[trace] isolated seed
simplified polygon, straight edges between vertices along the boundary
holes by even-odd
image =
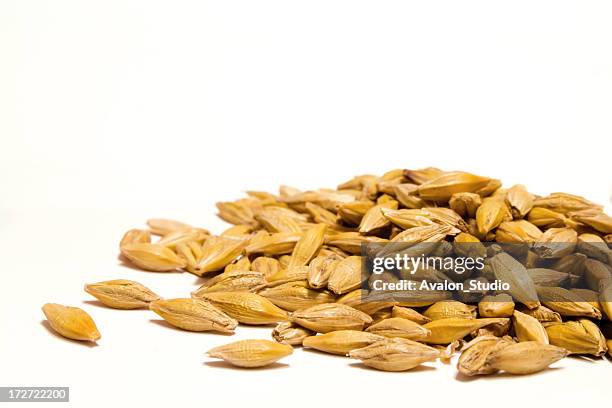
[[[52,329],[64,337],[75,340],[88,341],[94,342],[100,339],[100,334],[92,318],[82,309],[75,307],[65,306],[54,303],[47,303],[41,308],[46,317]]]
[[[213,348],[206,353],[211,357],[222,359],[236,366],[248,368],[261,367],[269,365],[293,353],[293,349],[291,346],[268,340],[243,340]]]

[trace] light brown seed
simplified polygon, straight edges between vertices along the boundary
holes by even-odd
[[[314,258],[310,263],[308,267],[308,283],[312,288],[319,289],[327,287],[329,277],[341,258],[335,254],[324,256],[320,255]]]
[[[328,288],[336,294],[343,294],[359,288],[361,286],[362,272],[362,258],[358,256],[350,256],[338,262],[332,270],[328,280]]]
[[[448,202],[454,193],[468,192],[474,193],[488,185],[491,179],[463,172],[449,172],[427,181],[421,184],[418,191],[419,195],[422,199],[442,203]]]
[[[431,331],[416,323],[410,320],[397,317],[390,317],[382,320],[370,326],[366,330],[367,332],[393,338],[394,337],[404,338],[417,341],[423,341],[431,335]]]
[[[324,224],[317,224],[305,232],[295,246],[292,253],[289,268],[292,268],[306,265],[315,257],[322,246],[324,241],[324,236],[327,226]]]
[[[204,293],[235,291],[248,291],[261,285],[265,285],[267,282],[264,275],[259,272],[250,271],[230,270],[229,272],[225,272],[214,278],[219,278],[206,283],[192,293],[192,297],[201,297]]]
[[[100,334],[92,318],[83,310],[77,307],[65,306],[54,303],[47,303],[41,308],[46,317],[49,324],[53,330],[64,337],[75,340],[86,341],[90,341],[94,342],[100,339]]]
[[[469,193],[466,192],[462,193],[456,193],[451,196],[449,203],[449,207],[457,213],[464,218],[475,218],[477,210],[482,203],[482,199],[480,195],[473,193]]]
[[[350,351],[349,357],[361,360],[363,364],[369,367],[385,371],[406,371],[415,368],[423,363],[436,360],[441,353],[434,348],[411,340],[398,338],[393,338],[374,343],[362,348]]]
[[[293,353],[293,349],[291,346],[268,340],[243,340],[213,348],[206,353],[211,357],[222,359],[233,365],[246,368],[263,367],[271,364]]]
[[[514,311],[512,322],[519,342],[525,342],[534,341],[543,344],[549,344],[547,332],[540,322],[535,318],[519,311]]]
[[[221,270],[238,258],[243,253],[244,249],[247,244],[247,240],[243,239],[237,239],[221,237],[211,237],[206,241],[202,247],[202,254],[195,268],[195,273],[200,276],[204,274]]]
[[[543,344],[533,341],[528,341],[509,345],[493,352],[487,357],[487,362],[492,368],[514,374],[523,375],[535,373],[543,370],[552,364],[568,355],[568,352],[562,348],[547,344]]]
[[[377,334],[354,330],[338,330],[314,336],[307,337],[303,341],[303,346],[328,353],[341,355],[345,356],[352,350],[358,349],[380,341],[385,340],[385,337]]]
[[[302,345],[303,340],[310,336],[313,336],[315,333],[307,329],[293,323],[289,322],[280,322],[274,329],[272,333],[274,340],[282,344],[295,345],[297,346]]]
[[[589,320],[585,319],[581,319],[578,321],[571,321],[564,323],[560,323],[549,325],[546,328],[550,344],[563,348],[572,354],[589,354],[597,356],[603,355],[607,349],[605,339],[597,326]]]
[[[507,253],[500,253],[490,259],[490,265],[496,279],[509,284],[510,288],[508,292],[513,298],[530,308],[534,308],[540,305],[538,298],[538,294],[534,283],[523,265]]]
[[[426,343],[437,344],[449,344],[464,337],[468,334],[486,326],[493,324],[498,324],[507,322],[508,318],[492,318],[470,319],[451,317],[452,318],[438,319],[424,325],[422,326],[431,331],[431,335],[425,340]]]
[[[435,303],[423,312],[423,315],[431,320],[436,320],[449,318],[453,317],[465,319],[476,319],[476,306],[470,305],[456,301],[441,301]]]
[[[186,261],[180,257],[170,249],[166,247],[154,244],[144,243],[125,244],[122,248],[122,254],[126,256],[133,264],[142,269],[161,272],[174,271],[187,265]]]
[[[513,315],[515,305],[510,295],[504,294],[500,294],[495,296],[485,296],[478,304],[479,315],[482,317],[488,317],[492,318],[499,317],[509,317]]]
[[[225,313],[239,322],[244,324],[257,325],[263,325],[272,324],[288,320],[287,312],[279,308],[267,299],[254,293],[246,292],[216,292],[210,293],[202,294],[202,298],[206,299]]]
[[[151,243],[151,234],[149,231],[137,229],[131,229],[125,233],[120,242],[120,249],[125,245],[135,243]]]
[[[366,314],[356,309],[346,305],[337,303],[327,303],[300,310],[293,312],[290,318],[292,322],[319,333],[326,333],[338,330],[362,330],[367,325],[372,323],[373,319]]]
[[[156,218],[147,220],[147,224],[150,229],[152,234],[158,235],[162,236],[175,231],[187,230],[193,228],[189,225],[175,220]]]
[[[465,345],[459,358],[457,368],[460,373],[469,376],[493,374],[499,370],[490,365],[487,360],[492,353],[498,350],[513,344],[511,341],[493,336],[482,336],[476,338],[469,343]]]
[[[273,287],[264,289],[257,293],[266,298],[279,307],[288,311],[294,311],[310,307],[318,304],[334,302],[335,298],[329,291],[321,291],[315,290],[309,287],[306,281],[300,281],[290,282]]]
[[[92,295],[105,305],[117,309],[134,309],[148,307],[151,302],[161,298],[149,289],[137,282],[123,279],[115,280],[105,281],[92,284],[86,284],[84,288],[86,292]]]
[[[498,227],[501,223],[512,220],[512,215],[507,204],[502,197],[490,197],[484,199],[476,212],[476,221],[478,228],[480,234],[486,234],[493,229]]]
[[[521,185],[516,185],[507,190],[506,199],[511,209],[512,214],[514,218],[524,218],[531,210],[533,208],[534,196],[526,190],[525,186]]]
[[[563,316],[572,316],[576,317],[583,316],[597,319],[601,319],[602,316],[600,311],[595,308],[590,304],[568,290],[560,287],[538,287],[537,291],[542,300],[542,303],[549,308],[557,312]]]
[[[431,321],[431,319],[423,315],[415,310],[411,308],[398,306],[393,306],[392,311],[392,317],[397,317],[407,319],[412,321],[421,325],[425,324]]]
[[[167,322],[176,327],[190,331],[217,331],[223,333],[233,333],[238,323],[236,320],[231,318],[208,302],[201,299],[181,298],[176,299],[158,300],[151,303],[149,307],[154,312],[160,316]]]

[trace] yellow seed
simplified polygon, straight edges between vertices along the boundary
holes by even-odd
[[[159,300],[155,301],[150,304],[150,309],[172,325],[179,328],[190,331],[216,331],[224,333],[233,333],[238,323],[236,320],[231,318],[208,302],[202,299],[182,298],[177,299]]]
[[[392,317],[397,317],[407,319],[419,324],[422,325],[432,321],[431,319],[423,315],[415,310],[411,308],[404,307],[398,306],[393,306],[392,311]]]
[[[151,233],[148,231],[137,229],[131,229],[125,233],[120,242],[120,249],[125,245],[135,243],[151,243]]]
[[[120,279],[114,280],[106,281],[85,285],[85,291],[95,297],[106,306],[118,309],[134,309],[146,307],[153,301],[160,299],[160,297],[149,289],[139,283],[129,280]]]
[[[476,212],[476,220],[479,232],[485,234],[497,227],[504,222],[512,220],[510,209],[503,198],[494,197],[490,197],[484,199]]]
[[[236,366],[248,368],[261,367],[269,365],[293,353],[293,347],[268,340],[243,340],[213,348],[206,353],[211,357],[222,359]]]
[[[325,231],[327,227],[325,224],[317,224],[305,232],[295,246],[292,253],[289,268],[307,265],[317,254],[323,244]]]
[[[350,351],[349,354],[350,358],[360,359],[364,365],[380,370],[387,371],[406,371],[414,368],[425,362],[433,361],[437,359],[440,354],[440,352],[434,348],[411,340],[399,338],[393,338],[374,343],[362,348]]]
[[[549,344],[548,336],[545,329],[537,319],[519,311],[514,311],[512,322],[513,321],[515,332],[519,342],[525,342],[534,341],[543,344]]]
[[[216,292],[210,293],[202,294],[202,298],[206,299],[225,313],[239,322],[244,324],[257,325],[263,325],[272,324],[288,320],[287,312],[279,308],[267,299],[254,293],[246,292]]]
[[[457,213],[464,218],[474,218],[478,209],[482,203],[482,199],[480,195],[473,193],[469,193],[466,192],[462,193],[456,193],[452,195],[449,201],[449,207]]]
[[[605,339],[597,326],[589,320],[585,319],[581,319],[578,321],[571,321],[564,323],[553,324],[546,327],[547,332],[550,344],[566,349],[572,354],[591,354],[597,356],[603,355],[607,349]]]
[[[335,254],[325,256],[319,255],[311,261],[308,267],[308,283],[313,288],[320,289],[326,287],[332,271],[337,265],[341,258]]]
[[[477,337],[469,343],[465,345],[458,361],[457,368],[460,373],[468,376],[492,374],[499,371],[488,363],[488,357],[494,352],[512,344],[514,342],[493,336]]]
[[[584,316],[599,319],[602,317],[601,312],[578,296],[564,288],[558,287],[538,287],[537,291],[544,305],[564,316]]]
[[[359,288],[361,285],[362,272],[361,270],[362,258],[358,256],[350,256],[338,262],[331,272],[328,282],[328,288],[336,294],[343,294]]]
[[[509,345],[493,352],[487,357],[487,362],[492,368],[514,374],[522,375],[535,373],[543,370],[552,364],[568,355],[568,352],[562,348],[547,344],[543,344],[533,341],[528,341]]]
[[[153,234],[162,236],[172,232],[191,229],[192,227],[189,225],[178,221],[167,219],[154,218],[147,220],[147,224]]]
[[[261,285],[265,285],[267,281],[262,273],[258,272],[250,271],[230,270],[229,272],[225,272],[215,277],[220,279],[211,280],[192,293],[192,297],[201,297],[204,293],[235,291],[248,291]]]
[[[493,324],[502,324],[507,322],[508,318],[493,318],[471,319],[452,317],[450,318],[438,319],[424,325],[422,326],[431,331],[431,335],[425,340],[426,343],[437,344],[448,344],[463,338],[468,334],[481,328]]]
[[[307,329],[293,323],[289,322],[280,322],[274,329],[272,333],[274,340],[278,342],[283,344],[294,345],[302,345],[302,343],[306,338],[315,334],[315,333]]]
[[[281,268],[279,261],[277,259],[268,257],[261,256],[253,260],[251,266],[251,270],[263,273],[266,278],[273,275],[278,272]]]
[[[423,315],[432,320],[444,319],[453,317],[465,319],[472,319],[476,318],[476,307],[472,305],[468,305],[457,301],[443,301],[439,302],[436,302],[423,312]]]
[[[417,341],[423,341],[431,335],[430,331],[419,324],[407,319],[396,317],[390,317],[382,320],[370,326],[366,330],[367,332],[387,337],[395,337],[404,338]]]
[[[427,181],[419,186],[419,195],[422,199],[442,203],[448,202],[453,194],[463,192],[476,192],[489,184],[491,179],[463,172],[449,172]]]
[[[495,296],[486,296],[479,302],[478,307],[479,313],[481,317],[509,317],[513,315],[515,305],[511,297],[506,294],[500,294]]]
[[[75,340],[96,342],[101,336],[92,318],[82,309],[75,307],[65,306],[53,303],[47,303],[41,308],[46,317],[48,322],[52,329],[64,337]]]
[[[264,289],[257,293],[266,298],[279,307],[289,311],[293,311],[310,307],[318,304],[334,302],[335,298],[329,291],[320,291],[312,289],[308,286],[306,281],[290,282],[273,287]]]
[[[393,200],[377,205],[369,209],[361,220],[359,227],[359,232],[365,235],[374,232],[378,231],[390,225],[389,219],[382,214],[381,209],[385,208],[386,209],[397,210],[398,206],[398,202]]]
[[[236,239],[220,237],[211,237],[206,241],[202,247],[202,254],[196,266],[196,274],[200,276],[212,272],[221,270],[235,260],[242,254],[247,243],[245,239]]]
[[[513,298],[530,308],[534,308],[540,305],[538,298],[538,294],[534,283],[523,265],[511,256],[506,253],[499,253],[490,259],[490,265],[496,279],[509,284],[510,288],[508,292]]]
[[[125,244],[122,248],[122,254],[126,256],[133,264],[140,268],[151,271],[156,271],[160,272],[171,271],[185,267],[187,264],[185,260],[181,258],[174,252],[170,249],[166,247],[154,244],[144,243]]]
[[[337,303],[327,303],[296,311],[291,316],[291,321],[296,323],[304,327],[319,333],[326,333],[338,330],[362,330],[368,324],[372,323],[373,319],[366,314],[356,309],[349,306]]]
[[[303,346],[332,354],[345,355],[352,350],[358,349],[382,340],[386,340],[384,336],[366,332],[354,330],[339,330],[323,334],[308,337],[303,340]]]
[[[530,212],[533,207],[534,197],[533,195],[529,193],[523,185],[516,185],[508,189],[506,199],[511,209],[512,214],[514,218],[523,218]]]

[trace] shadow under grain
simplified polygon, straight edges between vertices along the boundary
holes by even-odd
[[[221,336],[232,336],[234,333],[226,333],[215,331],[195,331],[185,330],[174,326],[162,319],[148,319],[151,323],[183,333],[190,333],[199,334],[212,335],[216,337]]]
[[[403,371],[390,371],[380,370],[370,367],[369,367],[364,364],[359,362],[355,362],[355,363],[348,364],[353,367],[365,370],[373,371],[377,372],[394,373],[409,373],[434,371],[437,370],[433,367],[424,365],[420,365],[412,369]]]
[[[271,364],[263,367],[255,367],[251,368],[243,367],[239,367],[231,364],[225,361],[209,361],[202,364],[209,367],[243,371],[255,371],[274,370],[287,368],[290,366],[287,364],[276,362]]]

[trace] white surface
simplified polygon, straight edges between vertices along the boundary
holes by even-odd
[[[506,184],[521,182],[538,194],[561,190],[584,195],[595,201],[609,204],[612,94],[612,5],[607,1],[388,1],[380,2],[350,1],[29,1],[7,0],[0,3],[0,238],[3,282],[0,303],[0,385],[70,385],[72,405],[92,407],[127,402],[152,406],[240,404],[259,406],[331,404],[494,403],[500,407],[533,402],[545,390],[547,404],[562,406],[603,402],[612,368],[606,361],[596,363],[567,359],[541,375],[519,378],[498,377],[467,382],[456,381],[454,365],[397,375],[351,367],[351,361],[299,350],[284,362],[291,366],[254,372],[206,366],[204,352],[217,344],[245,337],[269,337],[269,329],[240,328],[236,337],[180,332],[149,321],[156,316],[146,311],[118,312],[87,303],[82,283],[117,277],[137,279],[167,297],[187,294],[196,284],[192,275],[145,273],[121,267],[116,259],[118,240],[123,232],[153,216],[177,218],[218,231],[224,226],[213,217],[215,201],[235,198],[245,189],[275,190],[282,182],[302,188],[332,186],[357,173],[381,173],[392,168],[434,165],[447,169],[462,169],[502,178]],[[98,347],[91,348],[54,337],[41,324],[40,306],[47,300],[82,306],[96,318],[103,336]]]

